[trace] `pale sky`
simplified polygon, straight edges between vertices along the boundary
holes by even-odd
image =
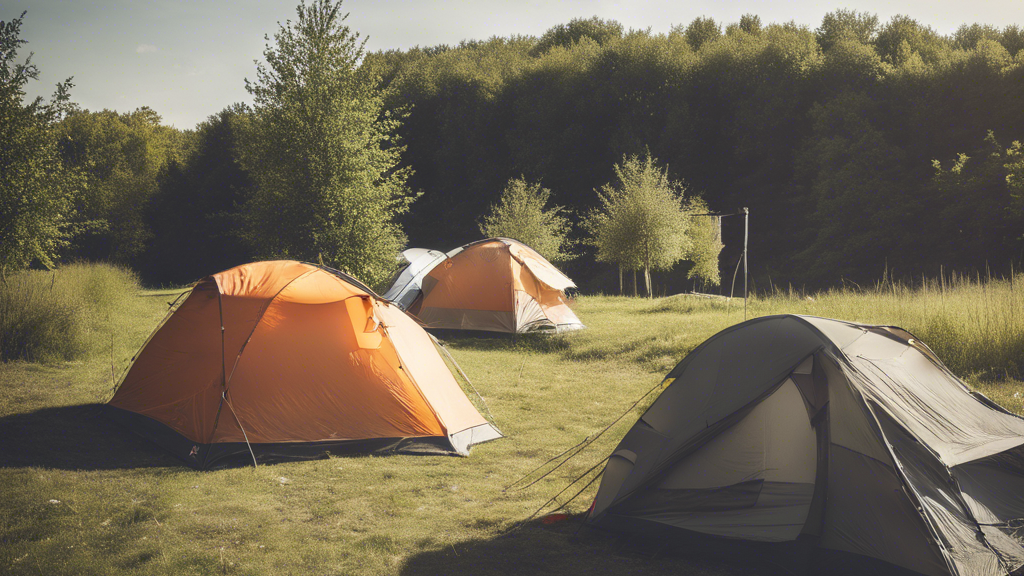
[[[57,82],[74,75],[73,100],[89,110],[113,109],[124,113],[145,105],[155,109],[167,123],[186,130],[234,102],[251,102],[243,81],[255,77],[254,59],[261,59],[267,33],[272,36],[280,22],[294,18],[298,0],[182,0],[118,1],[2,0],[0,20],[8,21],[27,11],[20,38],[30,42],[19,55],[21,61],[31,51],[41,72],[39,81],[30,84],[30,94],[49,96]],[[551,27],[581,16],[618,20],[627,29],[650,29],[655,33],[666,33],[674,24],[685,24],[702,15],[723,23],[737,22],[742,14],[755,13],[765,23],[794,21],[816,28],[825,14],[841,8],[873,13],[883,22],[902,13],[947,35],[962,24],[979,22],[1001,28],[1010,24],[1024,25],[1024,0],[848,0],[831,4],[802,0],[545,0],[346,0],[342,8],[351,14],[345,24],[368,39],[368,50],[403,49],[517,34],[539,36]]]

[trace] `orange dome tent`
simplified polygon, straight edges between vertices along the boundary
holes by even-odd
[[[468,244],[444,254],[433,250],[411,249],[403,253],[409,264],[398,276],[384,296],[413,314],[429,329],[454,329],[514,333],[537,332],[561,332],[585,328],[570,308],[564,290],[576,287],[575,283],[534,250],[514,239],[492,238]]]
[[[196,468],[208,468],[233,457],[274,460],[320,456],[325,452],[400,451],[467,455],[472,445],[501,437],[500,432],[480,415],[466,397],[426,332],[408,315],[347,275],[325,268],[290,260],[243,265],[200,280],[185,300],[159,326],[134,361],[108,405],[111,414]]]

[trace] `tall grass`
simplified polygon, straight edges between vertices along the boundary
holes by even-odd
[[[1024,363],[1024,274],[1002,279],[960,276],[924,280],[913,286],[885,279],[870,287],[848,286],[810,294],[792,290],[779,290],[749,298],[746,308],[746,318],[789,313],[810,315],[877,325],[895,325],[909,331],[930,347],[954,373],[967,380],[1021,379]],[[682,294],[652,300],[601,296],[584,296],[577,299],[578,309],[589,330],[560,337],[563,354],[572,360],[619,359],[634,361],[653,372],[665,372],[709,336],[744,319],[743,299],[708,298]]]
[[[791,291],[777,291],[768,297],[751,302],[757,316],[782,311],[828,317],[872,324],[896,325],[909,331],[930,347],[955,374],[972,379],[1020,378],[1024,367],[1024,275],[1000,279],[954,275],[950,277],[923,279],[915,286],[884,280],[869,288],[849,287],[817,293],[809,296]]]
[[[0,361],[20,360],[47,362],[74,360],[109,349],[110,341],[121,320],[139,306],[137,295],[140,288],[138,277],[128,269],[107,264],[76,263],[51,271],[25,271],[9,277],[6,284],[0,284]]]

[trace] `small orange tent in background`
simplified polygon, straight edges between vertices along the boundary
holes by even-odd
[[[501,437],[501,433],[478,413],[461,389],[427,333],[405,313],[341,272],[292,261],[274,261],[243,265],[200,280],[179,307],[164,320],[136,358],[107,407],[113,416],[166,448],[194,468],[208,468],[234,457],[270,460],[316,457],[326,452],[400,451],[467,455],[472,445]]]
[[[407,250],[404,254],[411,263],[398,276],[384,297],[397,303],[419,319],[429,329],[456,329],[512,333],[539,332],[560,332],[585,328],[570,308],[564,290],[575,287],[575,283],[534,250],[514,239],[492,238],[465,245],[446,254],[418,249]]]

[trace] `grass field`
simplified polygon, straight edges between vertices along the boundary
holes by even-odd
[[[449,339],[448,346],[487,403],[506,439],[475,447],[470,458],[408,456],[340,457],[314,461],[204,472],[193,471],[97,415],[95,406],[112,393],[111,364],[118,375],[176,296],[174,291],[145,291],[115,321],[107,320],[94,329],[95,350],[76,361],[8,362],[0,367],[0,574],[328,574],[744,574],[775,573],[777,567],[755,555],[707,556],[630,542],[579,528],[578,517],[590,505],[596,484],[569,505],[570,519],[549,525],[536,520],[517,526],[572,480],[602,460],[637,417],[632,412],[585,451],[547,478],[524,490],[505,492],[503,488],[552,456],[602,430],[648,390],[691,349],[717,331],[743,320],[743,303],[681,296],[650,300],[597,296],[579,298],[576,309],[588,330],[555,338],[493,339]],[[971,283],[962,279],[953,285],[885,286],[859,293],[837,292],[807,296],[780,293],[748,302],[747,317],[792,312],[903,326],[917,335],[957,372],[996,401],[1019,414],[1024,410],[1020,372],[1024,358],[1024,292],[1008,282]]]

